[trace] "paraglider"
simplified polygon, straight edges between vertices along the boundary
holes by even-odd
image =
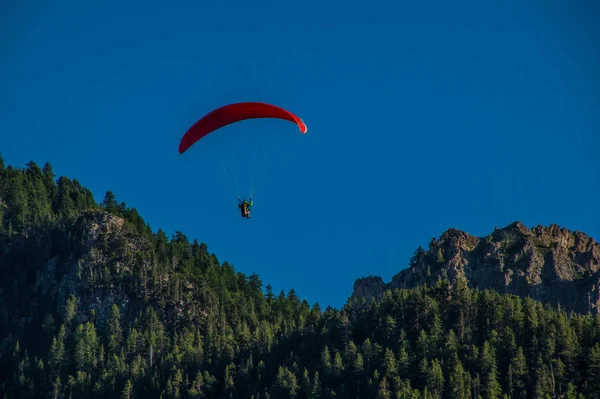
[[[303,134],[307,133],[307,128],[302,119],[290,112],[277,106],[265,103],[257,102],[243,102],[226,105],[216,109],[209,113],[199,120],[185,133],[180,142],[179,149],[179,153],[182,154],[199,140],[214,131],[231,124],[245,120],[261,118],[272,118],[285,120],[296,123]]]
[[[242,218],[243,217],[249,219],[250,217],[250,208],[253,204],[252,197],[250,197],[249,202],[245,199],[242,202],[239,198],[238,201],[239,202],[238,206],[241,211]]]
[[[181,155],[197,142],[209,134],[228,125],[245,120],[263,118],[269,118],[285,120],[296,124],[303,135],[307,132],[307,127],[303,120],[294,114],[287,110],[277,106],[260,102],[241,102],[223,106],[211,111],[191,126],[181,139],[179,146],[179,152]],[[240,199],[238,193],[238,208],[240,209],[242,218],[250,219],[250,207],[253,205],[252,194],[249,201]]]

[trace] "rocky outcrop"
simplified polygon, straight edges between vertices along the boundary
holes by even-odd
[[[419,247],[411,259],[409,267],[395,275],[389,283],[384,283],[380,276],[356,280],[352,297],[379,298],[387,288],[412,288],[422,284],[433,284],[440,278],[446,278],[452,283],[463,276],[471,287],[483,289],[494,289],[502,293],[509,293],[546,302],[579,312],[598,311],[600,303],[600,245],[592,238],[581,232],[574,232],[556,225],[539,226],[529,229],[520,222],[515,222],[504,228],[498,229],[486,237],[476,237],[456,229],[449,229],[437,239],[432,239],[427,250]]]
[[[384,285],[383,279],[378,276],[370,276],[355,280],[353,292],[359,297],[364,297],[368,301],[374,297],[379,299],[383,293]]]
[[[127,225],[124,219],[102,211],[89,211],[63,225],[53,233],[64,238],[65,244],[56,252],[46,249],[47,259],[38,270],[32,285],[34,298],[43,298],[47,302],[54,303],[54,308],[63,308],[71,295],[76,296],[78,309],[86,309],[80,315],[94,314],[94,318],[101,326],[106,320],[114,303],[118,306],[123,316],[130,312],[137,314],[149,305],[153,306],[159,315],[170,324],[190,323],[194,324],[202,321],[209,307],[216,300],[202,279],[192,279],[175,273],[177,266],[174,258],[168,268],[159,268],[155,258],[156,254],[147,239]],[[41,237],[32,236],[23,245],[33,242],[39,248],[50,248]]]

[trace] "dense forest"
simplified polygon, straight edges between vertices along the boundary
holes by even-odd
[[[462,398],[470,399],[519,398],[600,398],[600,314],[567,312],[527,298],[470,288],[463,278],[452,284],[440,277],[435,284],[406,289],[386,290],[380,300],[367,302],[364,298],[351,298],[342,309],[324,309],[300,299],[294,291],[276,293],[255,274],[247,276],[209,252],[207,245],[177,232],[170,238],[159,228],[155,233],[137,212],[108,192],[98,204],[90,191],[74,179],[55,176],[49,163],[41,168],[32,161],[23,169],[7,166],[0,157],[0,398],[77,398],[108,397],[131,398],[411,398],[415,399]]]

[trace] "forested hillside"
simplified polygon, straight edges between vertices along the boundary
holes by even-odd
[[[408,289],[385,290],[379,301],[368,302],[360,298],[352,298],[341,310],[311,306],[293,291],[276,293],[255,274],[246,275],[208,251],[207,245],[178,232],[169,237],[159,228],[155,233],[135,210],[122,203],[109,191],[99,204],[77,180],[54,176],[50,164],[40,168],[32,162],[23,169],[7,166],[0,162],[0,398],[93,398],[97,397],[142,398],[464,398],[600,398],[600,315],[568,312],[526,298],[468,287],[463,277],[452,283],[440,277],[435,283]]]

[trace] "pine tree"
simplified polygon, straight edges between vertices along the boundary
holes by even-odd
[[[448,389],[449,391],[449,397],[452,399],[460,399],[465,398],[466,394],[465,391],[469,389],[465,384],[464,376],[465,372],[462,364],[459,359],[457,354],[453,353],[452,357],[451,366],[451,371],[449,377]]]

